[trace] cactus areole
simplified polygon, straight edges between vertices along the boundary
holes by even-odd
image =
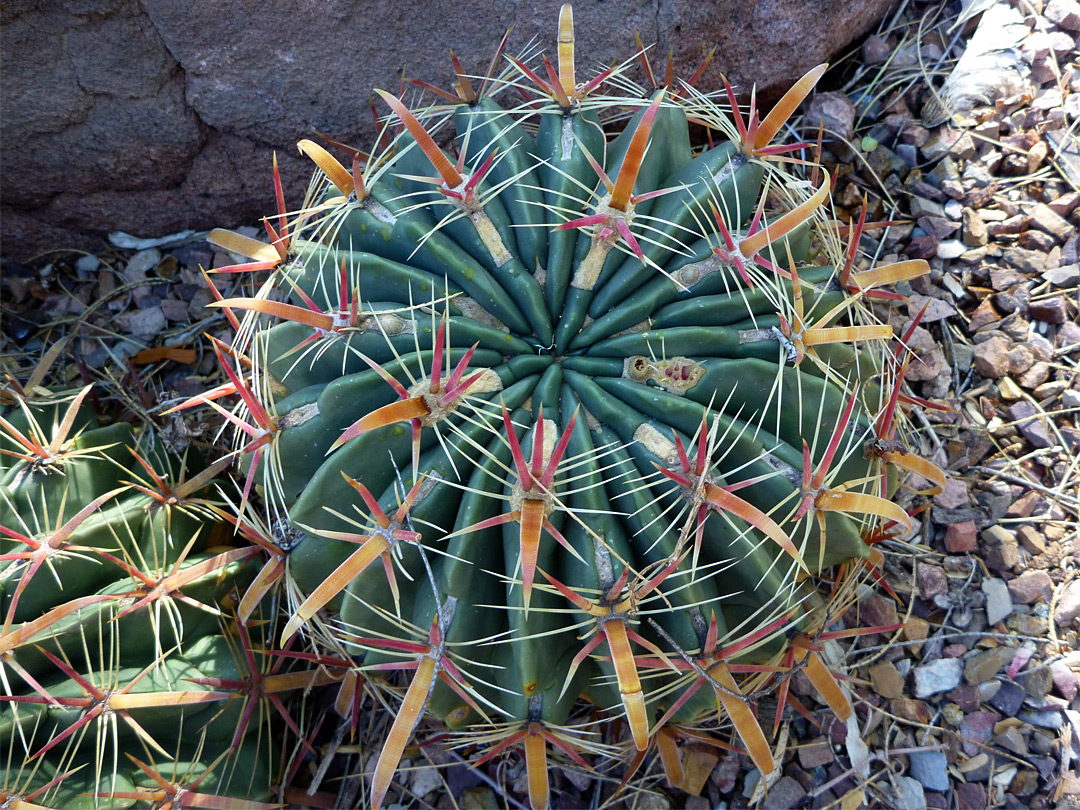
[[[396,708],[370,785],[372,805],[382,804],[405,746],[439,719],[474,759],[524,755],[533,807],[548,804],[547,756],[568,757],[584,769],[621,754],[637,762],[655,740],[668,762],[685,727],[744,751],[765,774],[773,770],[772,717],[757,717],[749,696],[770,692],[786,698],[790,672],[802,666],[831,710],[846,718],[852,707],[823,657],[823,640],[851,600],[850,583],[880,562],[864,538],[911,524],[890,498],[899,468],[938,477],[904,447],[897,399],[904,359],[866,303],[899,296],[879,286],[928,272],[925,261],[853,272],[859,232],[828,217],[830,177],[815,164],[811,144],[776,144],[776,135],[825,69],[812,70],[766,117],[739,107],[734,94],[705,95],[670,74],[658,81],[642,52],[649,87],[634,88],[626,64],[581,83],[575,75],[571,9],[563,6],[555,59],[503,57],[501,44],[485,75],[468,76],[455,56],[454,93],[426,83],[409,103],[380,90],[374,104],[383,132],[370,154],[351,152],[342,162],[310,140],[299,146],[319,166],[303,208],[288,213],[278,184],[279,214],[266,220],[270,246],[217,230],[211,240],[253,259],[226,271],[272,270],[256,293],[219,301],[238,328],[235,343],[219,355],[231,381],[209,401],[234,423],[250,496],[268,510],[267,526],[287,517],[292,542],[273,551],[254,596],[280,588],[289,610],[280,633],[350,658],[366,684]],[[602,736],[589,718],[589,703],[618,725]],[[690,123],[709,136],[704,149],[691,146]],[[818,595],[822,576],[834,582],[831,597]],[[359,701],[340,701],[347,718]]]

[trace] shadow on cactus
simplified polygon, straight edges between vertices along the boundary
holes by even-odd
[[[299,146],[319,166],[302,210],[288,214],[275,172],[279,214],[266,222],[271,247],[218,230],[211,240],[254,259],[227,271],[272,270],[256,294],[218,301],[237,325],[236,342],[218,354],[231,382],[203,398],[236,426],[237,450],[267,527],[288,521],[287,544],[262,536],[270,558],[251,593],[281,592],[290,605],[281,640],[301,635],[316,652],[350,659],[356,679],[395,710],[369,781],[368,804],[383,805],[403,752],[427,715],[441,720],[475,765],[522,750],[533,808],[549,805],[548,754],[591,768],[638,767],[655,741],[672,785],[680,787],[679,740],[705,740],[744,751],[767,778],[777,769],[772,744],[788,708],[813,716],[788,690],[791,673],[801,668],[838,718],[852,715],[851,698],[826,643],[863,631],[837,623],[882,558],[863,538],[912,525],[891,499],[899,471],[916,471],[940,486],[941,472],[909,453],[898,435],[903,365],[866,301],[898,296],[879,287],[928,273],[925,261],[852,272],[862,228],[841,227],[827,217],[830,177],[813,164],[810,144],[778,145],[776,136],[825,70],[812,70],[765,116],[740,108],[732,91],[708,96],[670,74],[659,82],[642,52],[651,87],[643,91],[626,77],[629,63],[580,84],[575,76],[572,13],[563,6],[556,62],[496,57],[481,80],[468,77],[455,57],[455,93],[416,81],[437,103],[423,107],[381,91],[383,131],[372,155],[353,150],[350,169],[310,140]],[[769,694],[779,702],[775,718],[756,716],[756,700]],[[689,123],[706,128],[710,146],[694,151]],[[343,724],[355,726],[358,700],[342,700]],[[590,723],[586,700],[615,726]],[[439,149],[452,126],[454,155]]]

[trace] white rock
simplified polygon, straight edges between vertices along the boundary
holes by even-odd
[[[1003,620],[1013,612],[1012,599],[1006,584],[1001,578],[985,578],[981,587],[986,597],[986,608],[988,624],[992,626]]]
[[[424,767],[414,771],[411,778],[410,789],[417,797],[422,797],[431,792],[443,787],[443,781],[440,777],[436,769],[432,767]]]
[[[954,259],[959,257],[968,250],[967,246],[959,239],[942,240],[938,245],[937,256],[942,259]]]
[[[957,658],[943,658],[915,668],[914,673],[914,691],[915,697],[921,699],[952,690],[960,684],[963,673],[963,663]]]
[[[895,806],[900,810],[926,810],[927,806],[923,787],[916,779],[906,776],[899,776],[894,778],[894,796]]]

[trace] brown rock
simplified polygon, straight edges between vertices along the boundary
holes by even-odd
[[[1012,503],[1008,508],[1005,516],[1009,518],[1023,518],[1030,517],[1033,513],[1041,500],[1042,496],[1038,491],[1031,490]]]
[[[894,664],[888,661],[884,661],[870,667],[869,672],[874,691],[883,698],[892,699],[903,697],[905,680]]]
[[[1023,282],[1026,278],[1014,269],[1006,267],[992,267],[990,273],[991,285],[994,290],[999,291],[1003,291]]]
[[[988,241],[988,235],[986,223],[978,216],[974,209],[966,207],[963,211],[963,225],[962,240],[964,244],[972,247],[976,247],[986,245]]]
[[[931,600],[934,596],[947,593],[948,589],[948,580],[943,569],[939,566],[918,562],[916,566],[916,580],[920,597],[925,600]]]
[[[960,138],[961,133],[947,125],[935,130],[921,149],[922,154],[929,162],[936,162],[945,156],[949,150]]]
[[[868,37],[864,42],[862,48],[863,60],[869,65],[879,64],[883,63],[887,60],[891,50],[885,40],[875,34]]]
[[[1019,528],[1017,532],[1020,544],[1030,553],[1035,556],[1045,553],[1047,548],[1044,538],[1034,526],[1025,524]]]
[[[1036,772],[1027,769],[1019,770],[1008,787],[1009,793],[1022,799],[1028,798],[1032,797],[1038,789],[1039,781],[1039,776]]]
[[[989,549],[986,554],[986,563],[992,569],[1000,573],[1008,572],[1020,563],[1018,543],[1014,540],[1002,543]]]
[[[1071,192],[1046,202],[1048,208],[1060,217],[1068,217],[1080,203],[1080,192]]]
[[[973,685],[977,685],[993,678],[1012,657],[1011,648],[999,647],[980,652],[965,661],[964,676],[967,683]]]
[[[1034,387],[1033,393],[1034,397],[1040,401],[1057,398],[1067,390],[1069,384],[1067,380],[1051,380],[1040,384]]]
[[[1010,350],[1008,354],[1009,362],[1008,370],[1010,374],[1015,375],[1022,374],[1030,368],[1034,362],[1034,354],[1027,346],[1019,345]]]
[[[924,619],[918,617],[912,616],[906,622],[900,633],[904,639],[909,642],[919,642],[927,638],[929,631],[929,623]],[[917,654],[921,651],[922,645],[915,643],[910,645],[912,652]]]
[[[811,123],[814,128],[823,122],[827,139],[838,137],[849,139],[852,135],[856,110],[854,105],[846,94],[838,92],[815,93],[810,102],[805,115],[805,120]]]
[[[1059,243],[1063,243],[1074,233],[1074,229],[1064,218],[1053,211],[1047,205],[1040,203],[1029,213],[1029,223],[1031,227],[1037,228],[1055,238]]]
[[[1027,230],[1020,234],[1017,241],[1019,245],[1023,248],[1044,253],[1049,253],[1054,247],[1056,243],[1054,237],[1042,231],[1036,230]]]
[[[948,524],[944,542],[947,551],[951,553],[966,553],[976,550],[977,530],[973,520],[961,523]]]
[[[999,393],[1002,399],[1010,401],[1023,398],[1023,391],[1013,381],[1011,377],[1006,376],[1001,378],[998,384]]]
[[[956,160],[968,160],[974,157],[976,153],[976,149],[974,141],[970,133],[965,131],[961,135],[952,145],[948,151],[949,156]]]
[[[1000,222],[990,222],[987,226],[987,231],[990,236],[997,236],[1017,234],[1024,230],[1027,224],[1027,218],[1022,215],[1017,215]]]
[[[1032,604],[1042,599],[1048,600],[1052,594],[1053,584],[1048,574],[1044,571],[1027,571],[1018,576],[1007,583],[1011,595],[1014,601],[1024,604]]]
[[[1008,727],[1001,732],[995,735],[994,740],[995,744],[1011,752],[1021,756],[1027,754],[1027,746],[1025,740],[1016,727]]]
[[[926,724],[930,722],[932,715],[929,709],[923,701],[910,698],[901,697],[890,701],[890,709],[891,713],[911,722]]]
[[[917,327],[912,334],[908,342],[908,347],[915,356],[908,368],[906,379],[914,382],[935,380],[945,372],[948,367],[945,361],[944,353],[939,344],[933,337],[929,331],[921,327]],[[940,299],[929,299],[936,302]]]
[[[1048,379],[1050,371],[1050,367],[1048,363],[1040,361],[1034,364],[1022,374],[1018,382],[1024,388],[1031,390],[1036,388]]]
[[[1048,620],[1036,615],[1015,613],[1006,619],[1006,625],[1008,629],[1019,635],[1024,636],[1038,637],[1043,635],[1047,632],[1048,626]]]
[[[1047,255],[1041,252],[1016,247],[1003,250],[1003,258],[1007,263],[1028,274],[1037,274],[1042,272],[1046,266]]]
[[[995,336],[976,346],[974,350],[973,360],[976,371],[983,377],[991,379],[998,379],[1006,374],[1009,367],[1008,340],[1000,336]]]
[[[802,745],[796,749],[800,765],[806,769],[813,769],[833,762],[835,758],[831,747],[827,738],[821,738]]]
[[[974,333],[983,327],[1000,321],[1001,317],[994,308],[992,303],[990,297],[986,297],[973,312],[968,328],[970,333]]]
[[[318,129],[350,143],[370,145],[376,132],[366,104],[371,87],[397,88],[405,62],[410,74],[447,87],[448,49],[453,46],[471,72],[483,71],[496,42],[514,24],[512,50],[537,35],[549,52],[554,46],[558,2],[525,5],[477,3],[470,6],[454,0],[385,4],[347,0],[329,7],[282,0],[223,4],[209,0],[115,0],[89,3],[6,3],[2,24],[4,137],[0,152],[4,189],[0,244],[17,259],[59,246],[100,248],[102,235],[118,228],[142,237],[255,220],[273,206],[270,182],[271,153],[277,151],[291,204],[298,202],[311,171],[310,163],[296,156],[295,142]],[[674,48],[676,75],[690,76],[712,42],[722,63],[705,72],[701,90],[716,90],[725,71],[744,94],[756,83],[759,93],[775,98],[811,67],[825,61],[872,28],[890,4],[887,0],[826,0],[812,4],[791,0],[757,8],[735,0],[710,5],[681,0],[659,4],[628,0],[614,14],[603,0],[579,0],[574,9],[581,76],[589,65],[620,61],[633,52],[634,29],[662,55]],[[408,46],[423,34],[424,48]]]
[[[908,306],[909,317],[913,318],[925,308],[921,323],[926,324],[944,320],[955,315],[957,311],[950,301],[943,298],[923,295],[916,293],[910,296]]]
[[[1066,302],[1060,295],[1052,298],[1032,302],[1029,306],[1029,314],[1034,319],[1053,324],[1064,324],[1068,314]]]
[[[1039,141],[1032,146],[1029,150],[1026,157],[1026,171],[1028,174],[1035,173],[1045,160],[1049,152],[1049,148],[1045,141]]]

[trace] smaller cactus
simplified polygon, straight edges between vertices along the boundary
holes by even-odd
[[[252,630],[232,620],[228,607],[252,576],[250,561],[258,546],[231,547],[218,515],[223,505],[205,492],[231,459],[203,467],[192,450],[182,458],[149,444],[149,429],[138,440],[129,424],[100,425],[86,405],[91,388],[67,395],[42,397],[38,384],[4,391],[13,406],[0,418],[5,464],[0,489],[3,517],[0,526],[0,735],[9,754],[0,765],[0,802],[11,806],[121,808],[174,796],[182,789],[235,807],[268,808],[280,746],[256,730],[264,725],[266,703],[287,715],[279,696],[327,681],[326,669],[305,671],[288,657],[267,658],[251,643]],[[239,647],[228,633],[239,633]]]

